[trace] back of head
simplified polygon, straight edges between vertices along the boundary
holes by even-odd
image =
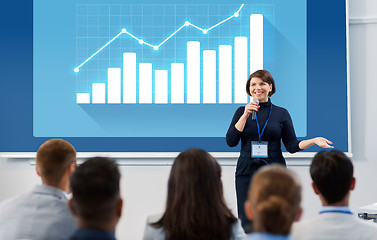
[[[47,141],[41,145],[37,152],[36,159],[36,166],[39,173],[42,179],[43,183],[50,185],[57,186],[60,182],[68,166],[72,163],[76,163],[76,152],[74,147],[68,142],[64,140],[60,139],[52,139]]]
[[[168,182],[168,193],[165,213],[162,219],[154,225],[164,227],[167,239],[229,239],[231,232],[231,225],[237,220],[226,206],[224,199],[221,178],[221,167],[211,155],[202,149],[190,149],[179,154],[173,164]]]
[[[331,152],[323,151],[316,154],[313,159],[310,168],[310,172],[313,182],[316,186],[320,192],[324,199],[328,204],[333,204],[343,200],[346,196],[350,190],[351,185],[353,180],[353,165],[350,159],[342,152],[335,150],[329,151]]]
[[[270,165],[260,169],[254,176],[249,190],[247,204],[250,204],[253,215],[253,227],[255,232],[264,232],[273,234],[288,235],[292,224],[296,217],[300,209],[301,195],[301,185],[293,172],[280,165]]]
[[[120,199],[120,187],[119,189],[120,175],[119,168],[115,162],[107,158],[99,157],[91,158],[86,161],[77,168],[71,177],[70,185],[71,184],[73,208],[81,222],[84,222],[86,226],[90,226],[95,227],[104,224],[113,220],[117,210],[117,204]]]

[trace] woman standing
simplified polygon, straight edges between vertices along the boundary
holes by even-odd
[[[244,228],[247,233],[252,231],[251,223],[246,217],[244,211],[244,203],[247,197],[247,192],[251,178],[256,171],[261,167],[268,164],[275,163],[286,165],[285,159],[283,157],[281,147],[281,139],[288,152],[294,153],[314,145],[326,148],[332,148],[332,142],[322,137],[318,137],[302,141],[298,141],[296,136],[291,118],[287,110],[272,104],[270,98],[276,91],[274,79],[268,71],[264,70],[258,70],[249,76],[246,86],[246,92],[255,100],[243,107],[239,107],[236,111],[226,135],[227,144],[231,147],[237,146],[241,139],[241,150],[236,169],[236,187],[238,211],[238,215],[242,222]],[[255,120],[251,115],[255,112]]]

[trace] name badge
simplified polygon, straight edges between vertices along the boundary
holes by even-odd
[[[252,141],[251,144],[251,154],[252,158],[268,158],[268,142],[266,141]]]

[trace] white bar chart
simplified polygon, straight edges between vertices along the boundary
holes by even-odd
[[[121,69],[119,68],[109,68],[108,71],[108,103],[121,103]]]
[[[216,51],[212,50],[207,50],[203,51],[203,103],[216,103]]]
[[[167,104],[168,102],[168,71],[166,70],[156,70],[155,73],[155,103],[158,104]]]
[[[122,57],[122,67],[116,68],[108,68],[107,83],[92,83],[90,92],[81,92],[76,94],[76,104],[181,104],[245,104],[250,100],[246,92],[246,82],[249,74],[259,69],[263,69],[263,14],[250,14],[250,36],[235,36],[232,44],[224,45],[219,45],[215,48],[204,48],[199,41],[186,41],[186,62],[172,62],[164,69],[157,69],[152,63],[138,62],[139,58],[135,52],[123,52]]]
[[[252,14],[250,17],[250,73],[252,73],[260,69],[263,69],[263,15],[259,14]]]
[[[171,66],[171,103],[182,104],[184,103],[184,64],[182,63],[172,63]]]
[[[140,63],[139,66],[139,103],[152,103],[152,63]]]
[[[219,48],[219,75],[219,103],[225,103],[229,104],[232,103],[232,46],[230,45],[220,45]]]
[[[78,93],[77,96],[77,103],[80,104],[90,104],[90,93]]]
[[[95,104],[102,104],[106,103],[106,84],[104,83],[93,83],[92,86],[92,102]]]
[[[200,86],[200,42],[196,41],[190,41],[188,42],[187,43],[187,103],[200,103],[200,93],[201,95]]]
[[[136,92],[137,81],[136,60],[136,53],[129,52],[123,54],[123,103],[131,103],[135,104],[137,99]]]
[[[248,57],[247,59],[248,54],[248,50],[247,37],[237,37],[236,36],[234,46],[235,44],[234,57],[234,102],[237,103],[247,103],[248,101],[248,96],[246,92],[246,81],[248,77]]]

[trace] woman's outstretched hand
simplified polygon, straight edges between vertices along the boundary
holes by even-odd
[[[299,143],[299,148],[303,150],[314,145],[318,145],[319,147],[326,148],[335,148],[329,144],[333,144],[334,143],[325,138],[321,137],[315,137],[317,138],[307,139],[309,140],[304,140]]]
[[[317,137],[313,139],[315,144],[319,146],[319,147],[326,148],[335,148],[329,144],[333,144],[334,143],[329,140],[325,138],[321,137]]]

